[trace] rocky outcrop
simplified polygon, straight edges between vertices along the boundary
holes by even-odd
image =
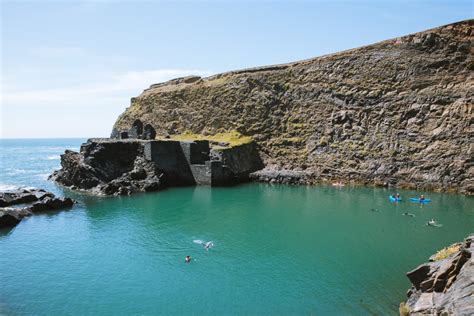
[[[408,292],[408,299],[406,305],[409,309],[410,315],[474,315],[474,260],[472,255],[474,251],[474,234],[466,238],[462,244],[450,246],[458,250],[442,259],[436,260],[432,256],[431,260],[435,260],[421,265],[413,270],[406,274],[414,286]]]
[[[156,191],[163,187],[163,172],[151,162],[145,159],[144,152],[143,142],[136,140],[111,141],[106,139],[92,139],[82,145],[79,153],[67,150],[61,157],[61,163],[62,169],[54,172],[50,178],[72,189],[88,191],[99,194],[118,195],[127,195],[137,192],[141,192]]]
[[[74,202],[71,198],[57,198],[53,193],[40,189],[19,189],[10,191],[0,192],[0,228],[11,227],[16,226],[22,219],[35,213],[69,208],[73,206]],[[13,205],[19,205],[19,207],[10,207]]]
[[[249,142],[233,146],[223,143],[211,147],[209,141],[205,140],[186,141],[168,140],[147,140],[135,139],[91,139],[81,146],[80,152],[66,151],[61,157],[62,169],[54,172],[50,178],[72,189],[79,189],[98,194],[117,195],[127,195],[138,192],[156,191],[166,186],[201,185],[229,185],[248,180],[249,173],[262,169],[263,165],[254,142]],[[142,129],[135,123],[131,129],[137,135],[141,135]]]
[[[206,78],[193,77],[177,79],[164,83],[153,85],[131,101],[131,105],[118,119],[114,126],[114,136],[129,130],[136,120],[154,127],[158,136],[171,136],[185,132],[208,134],[236,130],[255,139],[268,172],[266,178],[277,182],[290,172],[296,172],[293,182],[311,183],[325,179],[376,185],[391,185],[410,188],[450,191],[474,194],[473,125],[473,54],[472,45],[474,20],[469,20],[339,53],[294,63],[229,72]]]

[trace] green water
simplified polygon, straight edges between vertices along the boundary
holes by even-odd
[[[474,199],[457,195],[427,194],[433,201],[422,207],[413,203],[392,204],[388,202],[389,191],[369,188],[296,187],[249,184],[230,188],[174,188],[157,193],[115,198],[104,198],[76,195],[80,203],[73,210],[30,217],[12,230],[0,230],[0,314],[24,314],[47,315],[80,314],[108,315],[129,314],[331,314],[341,315],[396,314],[409,286],[405,273],[424,261],[439,248],[462,239],[474,229]],[[206,251],[192,240],[213,240],[215,247]],[[423,225],[433,217],[444,226],[436,228]],[[185,254],[195,258],[191,264],[184,264]],[[401,216],[404,211],[415,213],[415,218]],[[403,197],[415,196],[415,192],[401,191]]]

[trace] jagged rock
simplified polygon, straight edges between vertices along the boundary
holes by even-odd
[[[308,174],[300,178],[305,184],[325,179],[375,185],[389,184],[407,188],[452,191],[474,195],[474,167],[472,138],[473,64],[472,44],[474,20],[468,20],[419,33],[385,41],[372,45],[308,60],[287,64],[234,71],[205,78],[185,79],[181,78],[154,85],[132,100],[132,105],[115,121],[114,130],[128,130],[136,119],[154,126],[158,135],[171,135],[186,132],[208,134],[236,130],[255,139],[267,167],[277,168],[283,172],[304,170]],[[281,181],[276,177],[266,177],[272,181]]]
[[[23,217],[13,208],[0,208],[0,228],[11,227],[17,226],[16,225],[20,222]]]
[[[32,213],[42,212],[46,211],[57,210],[71,207],[74,205],[74,201],[70,198],[55,198],[53,194],[53,197],[46,197],[40,201],[33,203],[30,207],[26,208]]]
[[[34,191],[23,189],[13,191],[9,192],[1,192],[0,195],[0,207],[10,206],[10,205],[26,203],[38,200],[38,197],[36,196]]]
[[[0,197],[4,204],[12,205],[17,204],[25,204],[21,207],[0,207],[0,228],[16,226],[24,217],[32,215],[33,213],[46,211],[57,210],[72,207],[75,202],[70,198],[56,198],[54,194],[41,189],[18,189],[0,192]]]
[[[230,185],[248,180],[249,174],[264,167],[255,143],[249,140],[233,146],[216,146],[211,150],[208,140],[185,141],[169,140],[143,140],[91,139],[86,143],[82,145],[80,153],[68,151],[61,157],[62,169],[54,172],[49,178],[75,189],[79,188],[94,193],[112,195],[127,195],[137,192],[146,192],[159,190],[165,186],[202,185]]]
[[[93,193],[112,195],[127,195],[137,192],[160,190],[163,186],[160,180],[163,172],[151,162],[144,159],[143,142],[134,139],[121,141],[89,141],[82,146],[80,153],[71,151],[66,151],[61,157],[61,163],[62,169],[54,172],[50,178],[66,186],[89,191]]]
[[[474,234],[465,239],[459,250],[451,254],[444,259],[423,264],[406,274],[412,283],[413,287],[407,293],[408,297],[407,304],[410,310],[410,315],[423,315],[427,314],[442,315],[446,314],[463,315],[470,315],[474,314],[474,259],[472,255],[474,251]],[[434,260],[433,256],[430,260]]]

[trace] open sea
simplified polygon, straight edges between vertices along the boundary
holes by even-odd
[[[56,194],[71,196],[79,202],[72,210],[42,214],[27,218],[14,228],[0,230],[0,315],[190,315],[398,315],[398,307],[410,285],[405,273],[426,261],[431,254],[452,243],[459,241],[474,231],[474,198],[459,195],[399,190],[405,201],[395,204],[388,202],[389,190],[369,187],[292,186],[261,184],[246,184],[228,188],[193,187],[167,189],[160,192],[123,197],[99,197],[71,192],[47,180],[49,174],[60,167],[59,155],[66,149],[78,150],[84,139],[40,139],[36,140],[0,140],[0,189],[22,186],[43,188]],[[407,199],[425,193],[433,202],[421,206]],[[215,246],[207,251],[198,241],[212,241]],[[432,217],[440,223],[441,227],[425,226]],[[189,265],[184,262],[186,254],[194,259]],[[415,217],[402,216],[404,212],[414,213]]]

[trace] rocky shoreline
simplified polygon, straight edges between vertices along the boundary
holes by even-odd
[[[134,193],[156,191],[166,187],[194,185],[227,186],[249,180],[249,174],[262,168],[263,164],[254,143],[250,142],[234,145],[227,143],[212,144],[206,140],[190,140],[182,141],[166,139],[161,140],[137,138],[128,138],[133,133],[126,132],[127,138],[123,139],[90,139],[81,146],[80,152],[66,151],[61,157],[61,169],[54,172],[49,179],[53,180],[60,184],[75,190],[79,190],[101,195],[129,195]],[[134,134],[140,138],[142,133]]]
[[[13,227],[20,223],[22,219],[37,213],[70,208],[74,205],[74,201],[70,197],[58,198],[53,193],[40,189],[17,189],[0,192],[0,228]]]
[[[429,262],[421,265],[406,274],[413,286],[407,293],[408,299],[406,303],[402,303],[400,307],[400,314],[405,315],[474,315],[474,260],[473,256],[474,248],[474,234],[470,234],[462,243],[455,244],[444,249],[431,257]]]

